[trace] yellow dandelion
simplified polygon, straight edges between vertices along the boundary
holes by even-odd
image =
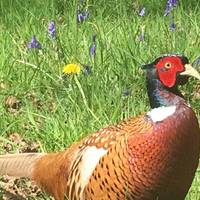
[[[74,64],[73,63],[69,64],[68,63],[65,67],[64,65],[63,72],[65,74],[75,74],[80,72],[81,70],[80,66],[78,64]]]

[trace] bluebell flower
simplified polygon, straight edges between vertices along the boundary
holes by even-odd
[[[142,26],[141,28],[141,32],[139,36],[138,35],[138,40],[142,42],[143,41],[145,40],[145,26]]]
[[[176,7],[178,2],[178,0],[171,0],[172,4],[172,6]]]
[[[55,38],[56,36],[56,29],[55,22],[52,20],[51,20],[48,25],[48,31],[49,35],[51,38]]]
[[[89,17],[89,13],[86,9],[86,11],[82,12],[83,18],[83,20],[85,20]]]
[[[172,7],[176,7],[178,2],[178,0],[167,0],[165,12],[164,16],[165,16],[169,15],[170,11],[171,11]]]
[[[170,30],[173,31],[176,29],[176,24],[172,21],[170,24]]]
[[[80,23],[81,23],[86,20],[89,16],[89,12],[87,10],[85,11],[81,11],[78,6],[77,13],[77,22]]]
[[[93,35],[92,38],[93,43],[90,47],[90,55],[91,57],[95,56],[96,50],[96,35]]]
[[[77,22],[80,23],[84,21],[83,18],[82,12],[78,9],[77,12]]]
[[[139,42],[140,41],[144,41],[145,39],[144,33],[141,33],[138,37]]]
[[[91,57],[95,55],[96,51],[96,44],[95,43],[91,45],[90,50],[90,55]]]
[[[164,16],[170,15],[168,14],[170,13],[172,6],[172,0],[167,0],[165,12]]]
[[[142,8],[139,13],[139,16],[143,17],[145,14],[145,7],[142,7]]]
[[[28,42],[27,48],[30,49],[36,48],[37,49],[41,49],[42,47],[42,46],[39,42],[39,40],[38,42],[36,38],[34,35],[29,43]]]

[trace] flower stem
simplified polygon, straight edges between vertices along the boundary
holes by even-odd
[[[89,108],[85,95],[80,83],[77,78],[77,76],[74,77],[74,78],[80,92],[84,103],[86,108],[97,121],[99,121],[98,117],[95,115],[93,111]]]

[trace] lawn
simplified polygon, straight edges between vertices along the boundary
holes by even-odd
[[[6,152],[45,151],[49,152],[62,150],[75,141],[100,128],[149,110],[149,106],[146,92],[144,74],[140,66],[152,60],[162,54],[175,52],[186,54],[191,62],[200,55],[200,11],[200,2],[180,0],[177,6],[173,8],[168,16],[164,16],[165,12],[166,1],[161,1],[104,0],[100,1],[94,0],[80,1],[70,0],[36,0],[32,1],[16,0],[0,0],[0,110],[0,155]],[[190,83],[183,87],[184,94],[200,120],[200,87],[196,80],[191,79]],[[198,169],[192,187],[186,200],[200,200],[200,173]],[[63,75],[63,67],[70,63],[79,65],[81,69],[80,73],[75,74]],[[56,30],[55,35],[48,32],[48,25],[51,20],[55,22]],[[30,41],[34,35],[39,43],[35,46],[40,48],[30,48]],[[77,5],[84,15],[78,17],[81,21],[77,22]],[[143,17],[139,15],[141,7],[145,5],[145,13]],[[94,44],[97,51],[90,51]]]

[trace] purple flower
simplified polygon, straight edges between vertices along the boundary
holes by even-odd
[[[145,14],[145,7],[142,7],[142,8],[139,13],[139,16],[143,17]]]
[[[176,7],[178,2],[178,0],[167,0],[165,12],[164,16],[165,16],[169,15],[170,11],[171,11],[172,7]]]
[[[176,29],[176,24],[173,22],[171,22],[170,25],[170,30],[173,31]]]
[[[87,10],[84,12],[82,12],[83,18],[83,20],[86,20],[89,16],[89,12]]]
[[[174,7],[176,7],[177,6],[178,0],[171,0],[173,8]]]
[[[81,11],[78,7],[77,12],[77,22],[80,23],[81,23],[86,20],[89,16],[89,12],[87,10],[85,11]]]
[[[77,16],[77,22],[80,23],[83,21],[82,13],[78,13]]]
[[[36,38],[34,35],[29,43],[28,42],[27,48],[30,49],[36,48],[37,49],[41,49],[42,47],[40,43],[39,44],[39,40],[38,42]]]
[[[55,22],[52,20],[51,20],[48,25],[48,31],[49,35],[51,38],[55,38],[56,36],[56,29]]]
[[[144,42],[145,38],[144,33],[142,33],[138,36],[138,40],[142,42],[143,40]]]
[[[169,14],[170,12],[172,7],[172,3],[171,0],[167,0],[165,12],[164,16],[170,15]]]
[[[141,26],[140,36],[139,34],[138,36],[138,40],[142,42],[145,40],[145,26]]]
[[[90,47],[90,55],[91,57],[95,56],[96,50],[96,35],[93,35],[92,38],[93,43]]]
[[[90,50],[90,54],[91,58],[93,56],[95,56],[96,50],[96,44],[95,43],[91,45]]]

